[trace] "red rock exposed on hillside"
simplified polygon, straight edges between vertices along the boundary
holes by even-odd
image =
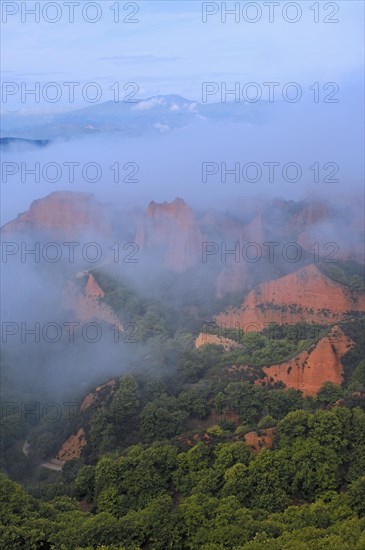
[[[124,330],[120,321],[110,306],[102,302],[101,299],[104,295],[104,291],[100,287],[91,273],[86,272],[82,272],[77,275],[76,280],[69,280],[67,283],[63,293],[63,305],[65,309],[71,309],[74,313],[76,319],[85,322],[90,322],[94,320],[102,321],[111,325],[118,326],[120,331]],[[87,278],[85,284],[79,284],[83,277]]]
[[[63,443],[56,456],[56,459],[65,462],[74,458],[79,458],[83,448],[87,443],[86,435],[83,427],[81,426],[76,433],[67,438],[67,440]],[[97,387],[91,392],[86,395],[81,404],[79,412],[84,413],[93,405],[97,406],[105,402],[110,399],[118,385],[117,379],[112,379]]]
[[[234,340],[216,335],[203,332],[201,332],[198,336],[195,341],[195,348],[199,348],[204,345],[210,344],[219,345],[223,345],[225,352],[235,348],[239,347],[239,344]]]
[[[56,457],[59,460],[66,462],[75,458],[80,458],[82,449],[86,444],[86,440],[84,428],[80,428],[75,435],[71,435],[63,444],[59,450]]]
[[[260,210],[250,223],[244,228],[242,237],[242,241],[246,243],[253,242],[258,244],[262,247],[262,243],[266,241],[266,232],[265,230],[263,216]]]
[[[85,412],[90,406],[96,403],[99,399],[104,398],[102,399],[109,398],[116,388],[117,386],[117,379],[112,379],[107,382],[97,387],[91,392],[86,395],[81,404],[80,409],[81,412]]]
[[[104,297],[105,293],[104,292],[98,284],[95,279],[93,275],[89,273],[87,277],[87,282],[85,288],[85,295],[89,297],[96,298]]]
[[[314,225],[320,223],[327,221],[331,218],[331,210],[326,203],[317,201],[313,201],[305,205],[294,214],[290,217],[289,224],[290,228],[300,232],[306,228]]]
[[[179,272],[186,270],[201,261],[201,249],[203,239],[199,228],[194,218],[193,212],[182,199],[178,198],[171,203],[164,202],[159,204],[152,201],[148,207],[144,222],[138,228],[135,241],[142,248],[147,248],[161,247],[164,262],[166,266]]]
[[[287,362],[262,368],[266,375],[265,381],[271,383],[280,381],[284,383],[287,388],[294,388],[302,391],[304,395],[315,395],[320,389],[325,382],[330,382],[340,385],[343,381],[343,367],[341,363],[341,358],[354,344],[351,339],[347,337],[339,327],[335,326],[331,330],[327,335],[309,349],[302,352],[292,359]]]
[[[275,432],[275,428],[268,428],[260,431],[260,435],[255,431],[249,432],[244,435],[244,439],[247,445],[251,447],[254,452],[259,452],[263,448],[270,449],[272,446]]]
[[[79,234],[87,232],[94,234],[96,233],[106,237],[111,234],[111,227],[106,214],[105,207],[100,203],[96,199],[92,194],[85,193],[66,192],[54,192],[44,198],[33,201],[28,211],[18,215],[17,218],[3,226],[2,231],[6,233],[13,233],[24,232],[31,233],[32,231],[55,235],[69,235],[74,237]]]
[[[324,275],[313,265],[309,265],[295,272],[261,284],[250,291],[242,305],[236,308],[230,308],[216,317],[216,321],[219,326],[232,327],[240,327],[247,332],[248,326],[253,330],[261,330],[271,322],[275,322],[280,324],[301,322],[302,321],[329,324],[342,319],[346,311],[365,311],[365,297],[362,293],[353,299],[348,288],[343,285],[336,283]]]

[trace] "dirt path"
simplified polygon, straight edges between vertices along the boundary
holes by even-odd
[[[54,458],[55,459],[51,459],[40,464],[41,467],[56,471],[62,471],[63,465],[66,463],[64,462],[59,460]]]

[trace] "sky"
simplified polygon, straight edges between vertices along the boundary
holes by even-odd
[[[68,89],[63,86],[63,82],[80,82],[80,87],[90,82],[97,82],[103,91],[102,100],[112,99],[113,92],[108,88],[116,82],[122,86],[130,81],[138,85],[138,98],[174,93],[200,101],[202,82],[227,82],[227,86],[236,82],[295,81],[307,87],[317,81],[348,81],[361,71],[363,62],[364,24],[364,3],[360,1],[319,2],[306,1],[294,2],[280,2],[273,13],[266,2],[211,2],[166,0],[162,1],[117,2],[112,1],[90,2],[82,0],[74,3],[74,22],[70,23],[71,9],[66,2],[2,2],[2,82],[25,83],[30,86],[39,81],[41,87],[50,82],[58,82],[62,87],[62,97],[56,102],[41,101],[37,104],[29,96],[26,102],[22,101],[20,91],[2,98],[2,111],[30,112],[64,110],[87,105],[81,92],[76,93],[74,103],[69,101]],[[29,12],[37,3],[39,7],[39,22],[35,22],[35,16]],[[227,10],[238,7],[236,15],[227,15],[224,23],[224,3]],[[214,11],[218,13],[207,14],[203,23],[204,13]]]
[[[146,203],[150,200],[172,200],[177,196],[205,204],[209,198],[220,201],[246,193],[272,193],[296,198],[313,192],[312,172],[308,168],[317,162],[323,167],[334,161],[341,167],[339,182],[316,185],[315,190],[332,197],[354,188],[358,195],[363,186],[364,112],[363,66],[364,60],[364,5],[363,1],[229,2],[174,1],[100,1],[17,2],[3,0],[1,4],[2,30],[2,87],[1,108],[3,113],[24,115],[67,111],[90,106],[83,92],[95,82],[101,91],[100,102],[113,99],[116,82],[122,98],[132,91],[138,100],[161,94],[178,94],[195,101],[202,101],[202,84],[209,82],[230,89],[237,83],[241,91],[250,81],[261,86],[264,100],[269,98],[264,82],[279,82],[279,103],[269,106],[267,119],[263,125],[228,124],[192,126],[156,137],[122,141],[113,135],[94,140],[56,144],[37,154],[30,152],[20,157],[17,151],[6,156],[6,160],[29,163],[53,161],[96,160],[103,166],[110,166],[117,160],[138,162],[142,181],[130,188],[113,186],[108,180],[100,187],[78,179],[77,185],[62,180],[62,188],[78,191],[89,190],[108,200]],[[278,180],[274,185],[222,184],[219,177],[211,180],[208,195],[201,179],[201,164],[207,161],[236,163],[277,161],[283,164],[293,161],[300,163],[306,174],[296,186]],[[28,208],[30,201],[58,189],[55,184],[44,182],[34,184],[30,182],[14,181],[2,186],[4,222]],[[297,83],[303,91],[303,102],[293,104],[283,101],[280,92],[290,82]],[[52,82],[61,88],[61,97],[56,102],[44,100],[44,92]],[[37,87],[42,91],[39,103],[30,95],[22,98],[22,91]],[[322,101],[335,89],[336,104]],[[74,100],[70,101],[70,88],[65,83],[76,83]],[[39,21],[28,11],[38,7]],[[74,21],[70,21],[70,3],[74,6]],[[318,86],[320,91],[320,102],[313,101]],[[220,102],[221,97],[217,93],[209,99]],[[223,12],[237,7],[234,15]]]
[[[112,204],[118,216],[126,210],[145,207],[152,200],[160,202],[182,196],[189,205],[202,211],[213,208],[238,210],[253,198],[283,197],[296,200],[319,197],[326,203],[341,208],[353,199],[361,209],[364,177],[364,99],[363,76],[364,50],[364,2],[347,0],[328,1],[238,2],[165,1],[71,0],[33,2],[1,0],[1,112],[18,115],[22,129],[26,124],[25,114],[37,114],[36,120],[45,120],[46,114],[91,106],[81,91],[95,83],[101,90],[100,102],[113,99],[116,82],[124,94],[135,91],[137,100],[163,94],[176,94],[202,102],[202,84],[209,82],[231,89],[237,82],[241,90],[249,83],[257,83],[267,95],[264,83],[276,82],[281,90],[289,83],[297,83],[303,91],[303,101],[298,103],[282,100],[266,107],[262,122],[259,116],[239,124],[236,120],[199,120],[175,131],[147,134],[130,139],[121,132],[108,132],[52,142],[44,149],[13,149],[3,154],[3,160],[15,166],[19,172],[7,181],[1,180],[1,203],[2,223],[6,223],[29,208],[31,202],[59,190],[93,192],[100,201]],[[281,166],[294,162],[301,167],[304,176],[295,184],[279,177],[269,183],[266,175],[258,182],[223,180],[221,173],[205,182],[202,177],[202,162],[232,167],[237,165],[275,163]],[[37,162],[42,169],[49,163],[65,164],[77,162],[83,167],[91,161],[99,163],[105,177],[93,185],[77,171],[76,181],[67,180],[68,171],[64,170],[60,181],[35,180],[31,173],[22,180],[22,166],[31,172]],[[10,273],[8,296],[18,298],[22,308],[31,307],[35,296],[41,296],[40,307],[49,299],[43,293],[45,282],[36,280],[32,288],[27,277],[20,281]],[[117,163],[137,163],[139,170],[137,183],[114,182],[109,168]],[[61,98],[53,102],[43,96],[53,82],[61,88]],[[338,181],[325,179],[332,164],[338,166]],[[24,92],[38,87],[42,92],[40,102]],[[70,83],[78,84],[73,102],[69,97]],[[320,181],[313,181],[313,167],[320,166]],[[238,11],[225,17],[224,10],[237,7]],[[325,102],[333,91],[337,103]],[[39,22],[29,11],[39,9]],[[75,8],[73,22],[70,17],[70,5]],[[219,102],[219,94],[209,99]],[[319,102],[313,100],[319,89]]]

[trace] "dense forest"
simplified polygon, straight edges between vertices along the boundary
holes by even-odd
[[[5,548],[91,548],[222,549],[228,548],[247,549],[363,549],[365,544],[365,416],[363,408],[339,404],[328,406],[331,396],[328,388],[310,405],[318,411],[310,412],[308,403],[305,408],[293,410],[278,421],[268,413],[258,422],[259,430],[275,425],[275,443],[271,450],[262,449],[257,455],[249,449],[241,436],[246,430],[242,423],[237,428],[225,421],[218,422],[192,443],[184,438],[168,439],[167,434],[172,434],[181,420],[172,400],[155,399],[141,415],[142,439],[154,442],[131,445],[123,452],[104,453],[93,465],[79,459],[68,462],[63,470],[62,481],[45,484],[26,493],[23,487],[2,475],[1,486],[1,542]],[[122,379],[116,395],[112,401],[125,431],[139,404],[138,385],[132,377]],[[295,395],[287,398],[287,408],[295,409]],[[266,403],[266,412],[273,412],[275,405]]]
[[[341,358],[346,373],[343,387],[326,382],[316,396],[303,396],[299,390],[286,389],[282,383],[258,383],[264,365],[285,361],[315,343],[331,328],[302,322],[295,325],[270,325],[261,333],[244,333],[237,329],[224,333],[235,345],[228,351],[218,344],[194,348],[195,333],[207,311],[198,311],[193,319],[182,306],[179,317],[156,299],[144,299],[135,291],[95,271],[95,276],[106,291],[104,299],[124,320],[138,323],[140,342],[150,350],[147,368],[134,365],[96,395],[90,385],[91,404],[83,411],[79,401],[76,413],[53,422],[43,418],[24,417],[21,407],[7,408],[2,418],[1,513],[0,541],[3,548],[25,549],[194,550],[259,549],[286,550],[361,550],[365,548],[365,403],[364,318],[359,314],[340,323],[342,330],[356,344]],[[67,461],[60,472],[41,467],[43,461],[54,457],[66,438],[82,428],[87,436],[80,457]],[[219,334],[220,328],[209,324],[209,334]],[[25,457],[25,440],[32,451]],[[5,364],[5,374],[12,367]]]

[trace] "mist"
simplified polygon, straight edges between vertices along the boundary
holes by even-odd
[[[103,132],[90,136],[53,140],[46,148],[22,150],[15,145],[2,155],[2,222],[5,223],[27,209],[31,201],[57,190],[93,192],[101,201],[110,203],[123,209],[138,207],[144,208],[150,201],[171,201],[176,197],[182,197],[190,205],[199,208],[228,206],[241,198],[257,196],[265,198],[274,196],[297,200],[314,194],[332,201],[352,193],[360,199],[364,174],[362,155],[364,144],[362,125],[363,102],[361,94],[357,93],[357,80],[351,80],[348,84],[340,87],[339,103],[315,104],[305,101],[293,104],[282,102],[248,105],[252,112],[246,121],[198,119],[181,128],[172,128],[134,137],[123,137],[122,133]],[[38,182],[30,171],[35,168],[35,162],[40,164]],[[57,168],[51,167],[42,172],[47,163],[57,163]],[[287,163],[294,163],[300,167],[285,169]],[[89,163],[98,163],[98,169],[88,168]],[[77,163],[71,170],[69,163]],[[269,163],[275,164],[270,172]]]

